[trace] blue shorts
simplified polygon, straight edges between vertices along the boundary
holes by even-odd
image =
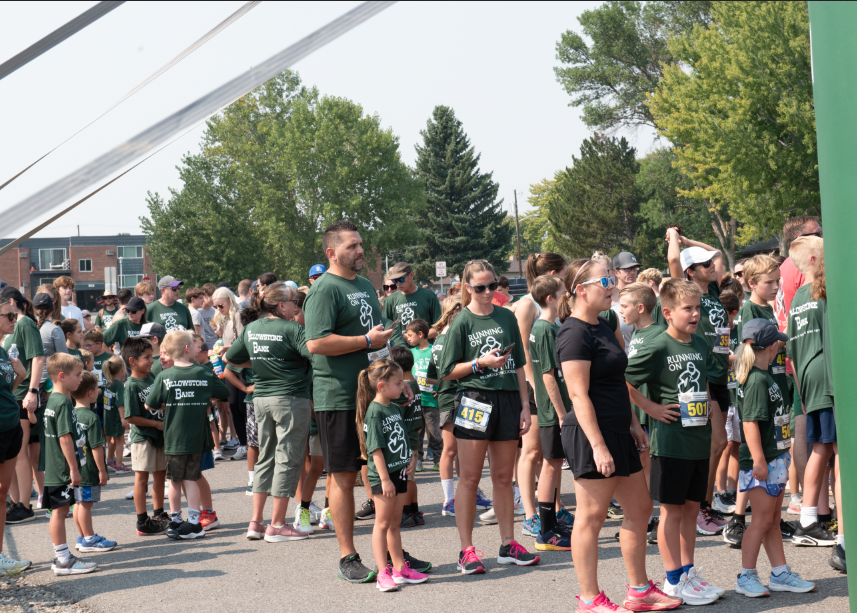
[[[212,451],[206,451],[201,454],[200,463],[200,471],[210,470],[215,468],[215,465]]]
[[[806,439],[807,443],[832,443],[837,442],[834,410],[831,406],[827,408],[820,409],[807,414],[806,419]]]
[[[768,470],[768,474],[766,480],[759,480],[753,476],[753,470],[739,471],[739,492],[745,492],[755,488],[761,488],[765,489],[766,493],[774,497],[780,496],[784,490],[789,478],[789,469],[791,462],[791,454],[786,450],[784,453],[767,464]]]

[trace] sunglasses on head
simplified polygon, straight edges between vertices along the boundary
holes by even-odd
[[[18,315],[17,313],[6,313],[4,314],[0,314],[0,316],[6,317],[8,321],[13,323],[16,322]]]
[[[818,237],[823,238],[823,232],[820,231],[818,232],[802,234],[801,233],[800,237]]]
[[[478,294],[482,294],[487,290],[491,292],[495,291],[499,285],[499,281],[495,281],[485,285],[474,285],[466,284],[474,293]]]
[[[615,286],[615,280],[613,276],[609,277],[602,277],[598,278],[579,284],[580,285],[587,285],[596,283],[600,283],[601,287],[605,289]]]
[[[397,290],[397,284],[393,283],[395,284],[386,285],[382,285],[382,288],[387,291],[393,291]]]

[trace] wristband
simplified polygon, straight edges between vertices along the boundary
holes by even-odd
[[[29,388],[28,392],[35,394],[39,394],[39,389],[37,388]]]
[[[371,340],[368,334],[365,334],[364,336],[367,342],[367,349],[371,348]]]
[[[479,366],[478,363],[478,358],[472,362],[472,372],[475,373],[480,373],[484,372],[484,369]]]

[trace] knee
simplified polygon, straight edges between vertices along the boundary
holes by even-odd
[[[478,487],[481,475],[480,473],[472,473],[463,471],[459,476],[459,483],[458,487],[462,487],[467,490],[471,490],[475,491]]]
[[[651,515],[653,510],[653,504],[650,498],[646,498],[631,505],[623,506],[625,517],[633,521],[647,521]]]

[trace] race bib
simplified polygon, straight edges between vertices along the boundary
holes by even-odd
[[[716,341],[713,350],[714,353],[723,354],[730,354],[730,328],[727,327],[723,328],[716,327],[715,329]]]
[[[779,349],[779,350],[770,366],[772,374],[786,374],[786,358],[785,347]]]
[[[791,439],[790,420],[790,416],[788,414],[775,417],[775,426],[774,433],[778,451],[779,450],[789,449],[792,443]]]
[[[370,363],[371,363],[379,359],[385,359],[390,357],[389,345],[387,345],[378,350],[374,351],[369,351],[368,356]]]
[[[707,424],[708,420],[708,393],[704,392],[686,392],[679,394],[679,399],[682,427],[688,427],[703,426]]]
[[[492,408],[490,404],[479,402],[463,395],[454,421],[454,425],[465,428],[482,432],[486,431]]]
[[[427,382],[427,373],[424,371],[415,371],[415,378],[419,388],[422,392],[426,392],[430,393],[434,391],[432,385]]]
[[[727,384],[727,389],[732,390],[737,389],[737,382],[734,371],[729,371],[728,375]]]
[[[99,387],[100,386],[102,386],[104,381],[102,370],[98,369],[93,369],[92,373],[97,377]]]

